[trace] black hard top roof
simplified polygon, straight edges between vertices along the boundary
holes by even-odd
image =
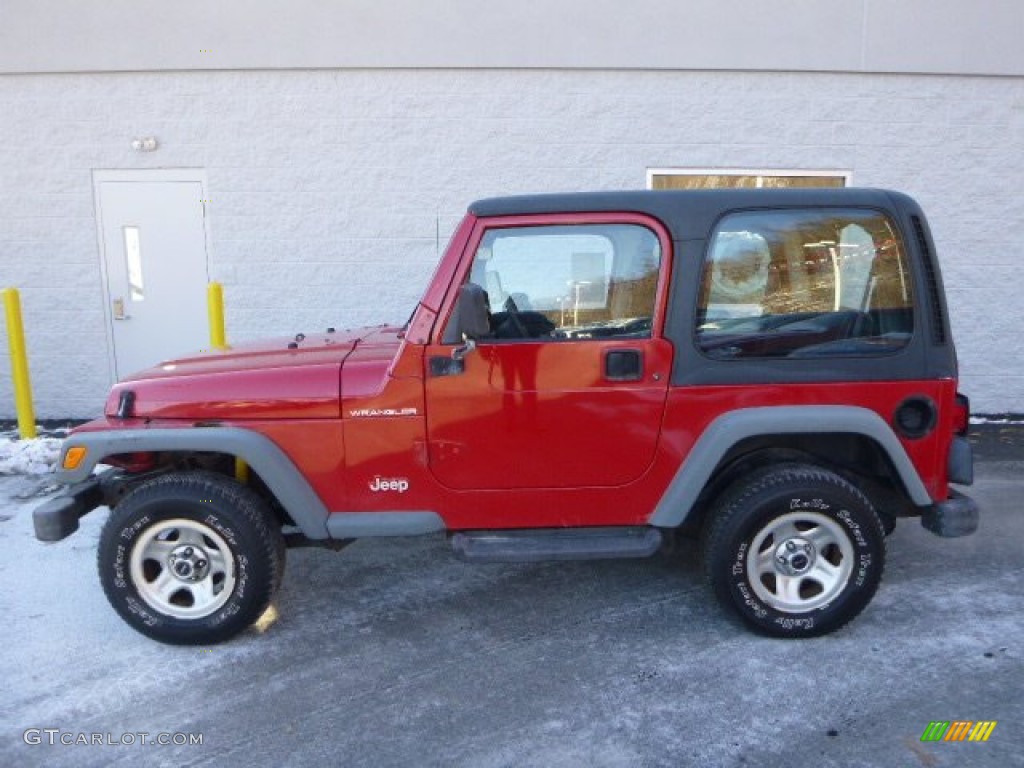
[[[469,205],[469,212],[480,217],[551,213],[614,212],[632,212],[649,214],[660,220],[669,227],[675,239],[705,237],[708,227],[726,211],[767,207],[850,206],[890,209],[911,201],[902,194],[880,189],[854,188],[802,188],[795,189],[642,190],[585,192],[498,197],[479,200]]]

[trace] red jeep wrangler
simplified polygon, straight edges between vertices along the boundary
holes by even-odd
[[[914,516],[939,536],[969,535],[977,527],[978,507],[948,485],[973,481],[967,399],[957,392],[957,364],[934,247],[924,215],[910,198],[889,191],[846,189],[590,193],[489,199],[472,204],[407,325],[295,336],[167,362],[115,385],[102,418],[76,429],[64,445],[57,478],[71,488],[34,512],[37,538],[55,542],[76,531],[80,517],[101,504],[111,507],[97,554],[100,579],[113,608],[133,627],[160,642],[205,644],[230,638],[262,615],[280,582],[287,547],[317,545],[339,548],[359,538],[447,533],[458,556],[478,562],[651,556],[673,534],[700,534],[708,579],[716,596],[760,632],[783,637],[816,636],[839,628],[865,608],[882,579],[886,534],[900,517]],[[94,475],[98,462],[114,468]]]

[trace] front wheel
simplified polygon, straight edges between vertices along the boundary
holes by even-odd
[[[842,627],[860,613],[871,600],[881,580],[885,555],[885,537],[882,523],[870,502],[859,490],[835,473],[808,465],[789,464],[761,469],[731,488],[714,508],[705,533],[704,556],[706,575],[719,601],[737,612],[746,623],[766,635],[791,638],[822,635]]]
[[[103,529],[98,552],[98,567],[102,586],[112,606],[131,627],[158,641],[175,644],[209,644],[226,640],[249,626],[265,611],[280,582],[284,561],[283,539],[263,500],[249,489],[225,477],[207,472],[172,472],[143,483],[129,493],[112,512]]]

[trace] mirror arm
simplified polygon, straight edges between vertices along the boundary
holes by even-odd
[[[477,345],[475,340],[467,335],[468,334],[462,333],[463,344],[462,345],[453,349],[451,354],[451,358],[456,361],[462,361],[465,356],[475,350]]]

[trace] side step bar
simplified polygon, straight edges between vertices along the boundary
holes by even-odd
[[[457,558],[469,562],[535,562],[557,560],[572,560],[634,558],[648,557],[656,553],[663,541],[660,529],[649,527],[609,527],[605,528],[585,528],[475,531],[458,532],[452,535],[451,544]]]

